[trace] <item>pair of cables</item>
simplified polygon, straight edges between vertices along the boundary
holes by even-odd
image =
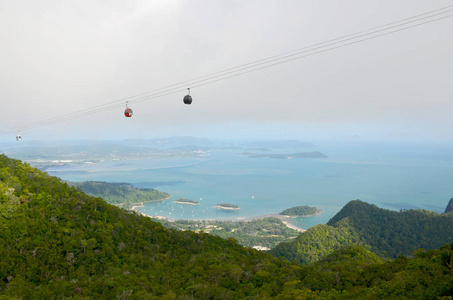
[[[193,89],[253,72],[283,64],[355,44],[427,24],[445,19],[453,16],[453,5],[445,7],[393,22],[380,26],[336,38],[281,54],[268,57],[202,76],[183,81],[150,91],[77,111],[35,122],[12,127],[4,129],[0,129],[0,135],[35,129],[40,127],[47,126],[106,111],[119,108],[124,107],[125,103],[133,104],[156,99],[175,94],[181,94],[189,87]]]

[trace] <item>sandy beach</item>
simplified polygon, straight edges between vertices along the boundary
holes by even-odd
[[[296,226],[292,224],[285,221],[282,222],[288,227],[292,229],[296,230],[300,232],[305,232],[306,230],[302,228]]]
[[[297,231],[302,232],[306,231],[307,230],[296,226],[291,223],[292,219],[296,218],[298,216],[291,216],[276,214],[267,214],[269,215],[264,215],[252,217],[244,218],[244,221],[249,221],[257,219],[269,218],[271,217],[280,219],[286,226]]]
[[[170,196],[166,197],[168,198],[163,199],[148,201],[138,203],[134,203],[134,204],[131,209],[131,210],[136,211],[142,214],[143,215],[151,217],[151,216],[144,214],[139,211],[136,210],[136,208],[140,207],[144,207],[144,203],[160,201],[164,201],[169,199],[172,197]],[[121,204],[121,205],[125,205],[123,204],[125,203]]]

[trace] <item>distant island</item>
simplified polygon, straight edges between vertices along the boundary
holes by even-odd
[[[75,182],[65,181],[69,186],[73,186],[81,189],[85,193],[91,196],[103,198],[107,203],[119,206],[128,209],[137,204],[143,205],[144,202],[162,201],[170,198],[170,194],[150,188],[138,188],[129,183],[122,182],[118,183],[95,181]]]
[[[197,205],[201,204],[197,201],[192,200],[184,198],[179,198],[181,199],[174,200],[174,203],[182,204]]]
[[[327,158],[328,156],[320,152],[316,151],[312,152],[303,152],[299,153],[283,154],[269,154],[271,153],[261,154],[249,152],[240,153],[238,154],[244,155],[251,158],[263,158],[282,159],[303,158]]]
[[[280,211],[280,215],[289,216],[299,216],[297,217],[304,216],[311,216],[320,214],[322,211],[315,207],[305,206],[297,206],[285,210],[281,212]]]
[[[215,206],[214,207],[226,210],[240,210],[240,207],[239,206],[235,204],[225,203],[220,203],[222,204],[218,204]]]

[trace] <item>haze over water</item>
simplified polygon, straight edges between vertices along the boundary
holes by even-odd
[[[385,144],[317,143],[316,147],[302,150],[289,147],[223,149],[209,152],[205,157],[127,160],[103,162],[92,165],[53,167],[47,172],[66,180],[77,181],[90,180],[112,182],[128,182],[137,187],[153,188],[170,193],[172,198],[165,201],[147,203],[138,210],[149,215],[162,216],[172,219],[241,219],[277,213],[294,206],[303,205],[316,206],[325,212],[318,216],[295,219],[294,224],[305,229],[320,223],[325,223],[343,207],[349,200],[359,199],[389,209],[426,209],[442,213],[453,194],[453,155],[449,146],[432,146]],[[303,151],[320,151],[329,157],[316,159],[308,158],[279,159],[248,157],[242,152],[252,152],[260,154],[305,152]],[[227,211],[214,208],[216,204],[225,202],[239,205],[241,209],[237,211]],[[180,198],[186,198],[201,202],[198,206],[179,204],[172,202]]]

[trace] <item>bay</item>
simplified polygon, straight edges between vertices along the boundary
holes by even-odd
[[[69,166],[53,167],[47,172],[66,180],[77,181],[90,180],[112,182],[128,182],[137,187],[154,188],[168,193],[173,197],[165,201],[146,203],[137,210],[149,215],[166,217],[170,219],[229,219],[238,220],[278,213],[287,208],[302,205],[315,206],[323,210],[322,215],[295,219],[293,224],[306,229],[320,223],[325,223],[341,209],[350,200],[359,199],[389,209],[426,209],[442,213],[453,194],[452,186],[453,178],[453,159],[449,145],[415,145],[332,143],[334,142],[317,143],[317,149],[327,154],[328,158],[313,159],[307,158],[280,159],[260,157],[251,157],[241,154],[244,149],[210,151],[206,157],[135,159]],[[295,153],[301,149],[283,148],[261,149],[262,153]],[[241,209],[236,211],[223,210],[213,207],[219,203],[230,203],[239,205]],[[201,202],[198,206],[173,203],[178,198],[186,198]]]

